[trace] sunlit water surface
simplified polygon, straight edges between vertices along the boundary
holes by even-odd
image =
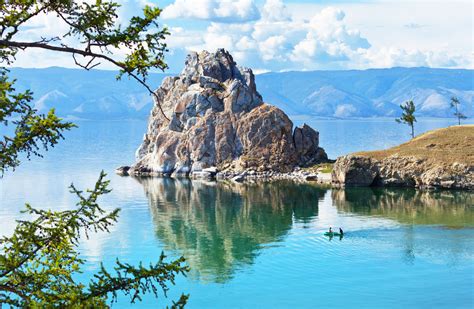
[[[67,134],[67,139],[41,159],[26,162],[14,172],[8,172],[0,182],[0,234],[11,234],[24,203],[56,209],[71,209],[77,200],[65,190],[72,181],[79,188],[92,187],[102,169],[108,173],[113,192],[101,200],[106,209],[122,208],[119,221],[109,233],[95,234],[81,245],[80,252],[87,261],[85,278],[97,270],[100,260],[110,267],[116,258],[131,263],[156,261],[162,249],[171,257],[184,255],[192,269],[187,278],[180,277],[166,299],[149,296],[135,306],[154,308],[167,306],[183,292],[190,294],[189,308],[233,308],[398,307],[435,307],[474,308],[474,194],[465,192],[425,192],[403,189],[358,189],[332,190],[314,185],[285,182],[250,184],[217,183],[167,179],[118,177],[112,172],[116,166],[130,163],[146,127],[143,121],[79,122],[79,128]],[[407,130],[391,120],[347,121],[308,121],[320,131],[322,145],[332,157],[354,151],[389,147],[407,140]],[[423,120],[416,125],[419,132],[452,124],[451,120]],[[346,235],[343,239],[323,237],[323,233],[329,226],[345,228]],[[122,296],[114,307],[129,307],[129,300]]]

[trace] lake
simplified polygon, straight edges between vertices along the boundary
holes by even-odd
[[[119,220],[109,233],[94,234],[90,239],[81,243],[81,255],[87,260],[85,278],[97,269],[100,260],[110,267],[116,258],[132,263],[156,261],[163,249],[171,258],[184,255],[192,269],[187,278],[180,277],[171,289],[168,299],[148,296],[134,307],[163,308],[183,292],[190,294],[189,308],[310,308],[319,307],[420,308],[472,308],[474,304],[474,193],[454,191],[425,192],[409,189],[379,189],[373,188],[331,189],[310,183],[300,184],[285,181],[241,184],[150,178],[119,177],[112,172],[117,166],[132,163],[134,154],[145,131],[146,121],[78,122],[79,128],[67,133],[66,140],[40,158],[25,162],[14,172],[9,171],[0,182],[0,234],[10,234],[25,202],[30,202],[33,206],[57,209],[71,209],[77,200],[66,189],[72,181],[79,189],[93,186],[101,170],[107,171],[113,191],[102,199],[102,205],[109,210],[118,207],[122,209]],[[408,140],[409,129],[389,119],[351,120],[321,120],[298,118],[296,123],[307,122],[320,132],[320,142],[331,158],[354,151],[386,148]],[[422,119],[416,125],[417,132],[452,125],[453,119]],[[345,229],[346,235],[341,239],[322,236],[329,227]],[[129,307],[128,298],[119,298],[116,308]]]

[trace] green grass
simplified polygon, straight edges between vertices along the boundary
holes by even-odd
[[[313,173],[331,173],[333,169],[333,163],[321,163],[308,167],[304,168],[301,170]]]

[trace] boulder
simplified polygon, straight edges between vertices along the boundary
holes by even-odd
[[[245,179],[245,175],[241,175],[243,174],[239,175],[238,175],[232,178],[233,181],[236,182],[243,182]]]
[[[294,142],[296,151],[298,154],[300,162],[299,161],[300,166],[310,166],[320,162],[328,161],[327,155],[323,149],[319,147],[319,133],[306,124],[305,123],[302,127],[298,127],[294,129],[293,138]]]
[[[332,182],[336,184],[348,186],[369,186],[373,184],[378,172],[378,167],[372,164],[371,159],[369,158],[353,156],[345,156],[337,159],[332,171]]]
[[[130,175],[190,175],[194,173],[198,176],[208,175],[215,176],[217,171],[232,170],[238,173],[244,170],[290,172],[297,166],[304,166],[327,161],[327,156],[323,149],[319,147],[319,133],[306,125],[293,131],[293,124],[286,114],[276,107],[264,103],[262,97],[257,91],[254,74],[250,69],[237,66],[232,57],[227,51],[220,49],[216,53],[202,52],[192,52],[185,61],[185,67],[179,76],[165,78],[160,88],[155,91],[154,104],[149,120],[147,133],[136,153],[136,163],[132,165],[129,171]]]
[[[318,175],[316,174],[307,174],[309,175],[305,175],[303,179],[307,181],[318,181]]]
[[[122,166],[118,167],[115,171],[115,173],[121,176],[128,176],[129,174],[130,166]]]

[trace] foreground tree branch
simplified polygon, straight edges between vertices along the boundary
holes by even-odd
[[[168,33],[165,28],[160,29],[156,21],[161,12],[158,8],[144,7],[143,16],[133,16],[126,27],[117,24],[117,9],[119,5],[112,1],[97,1],[93,4],[68,0],[12,0],[0,2],[0,61],[4,66],[0,68],[0,131],[4,137],[0,139],[0,178],[8,168],[14,168],[20,164],[20,155],[25,154],[28,158],[33,155],[41,156],[41,149],[48,150],[64,138],[63,133],[76,125],[58,118],[52,108],[46,115],[40,114],[32,106],[33,94],[29,89],[19,94],[14,87],[15,80],[9,80],[7,66],[12,65],[19,50],[38,49],[71,54],[75,64],[87,70],[94,68],[99,64],[98,60],[110,63],[119,69],[118,80],[125,74],[137,81],[158,99],[146,82],[149,70],[155,68],[162,70],[168,68],[163,58],[167,48],[164,39]],[[139,301],[144,293],[152,293],[158,297],[160,291],[166,296],[169,286],[174,284],[176,276],[186,274],[189,270],[182,257],[168,263],[163,253],[157,262],[146,267],[141,264],[137,267],[117,261],[111,272],[101,264],[100,269],[91,279],[89,283],[76,281],[84,262],[78,254],[79,236],[102,231],[108,232],[111,225],[117,221],[119,210],[106,211],[98,205],[98,198],[110,192],[103,171],[94,188],[85,192],[78,190],[74,185],[70,186],[71,193],[75,194],[79,200],[74,210],[58,211],[36,209],[27,204],[24,212],[34,219],[28,220],[19,220],[12,236],[0,237],[0,304],[28,308],[75,307],[98,308],[107,307],[107,300],[116,301],[118,292],[130,296],[131,302]],[[69,27],[67,32],[26,42],[16,39],[29,21],[43,14],[56,16]],[[171,307],[183,307],[186,303],[188,296],[183,294]],[[126,54],[120,60],[115,55],[116,50],[127,50]],[[83,64],[79,59],[80,55],[87,60]]]
[[[11,48],[18,48],[24,50],[28,48],[40,48],[42,49],[71,54],[75,62],[75,64],[85,69],[89,70],[97,66],[100,63],[92,64],[92,63],[96,58],[103,59],[113,64],[122,70],[122,72],[134,79],[143,86],[150,94],[154,96],[160,111],[165,119],[170,120],[165,114],[159,102],[159,98],[147,83],[145,78],[141,78],[136,74],[130,71],[126,64],[117,61],[105,54],[93,52],[87,48],[85,50],[69,47],[65,45],[61,46],[56,46],[41,42],[21,42],[0,40],[0,46],[7,46]],[[77,61],[75,57],[76,54],[86,57],[91,57],[90,61],[84,66]]]
[[[109,182],[104,179],[106,175],[102,172],[93,190],[88,190],[86,196],[71,184],[70,191],[78,197],[77,209],[62,211],[40,210],[27,205],[24,212],[34,217],[33,221],[19,220],[12,236],[0,238],[0,303],[23,307],[66,306],[76,305],[87,306],[105,306],[109,295],[114,302],[120,292],[129,296],[131,301],[141,300],[142,295],[150,292],[159,297],[159,287],[165,297],[171,283],[174,286],[176,275],[186,275],[188,268],[183,257],[171,262],[165,262],[166,256],[162,253],[157,263],[145,267],[141,264],[137,267],[117,261],[113,272],[109,272],[103,265],[87,286],[73,278],[84,263],[77,251],[81,233],[89,237],[90,232],[109,231],[110,226],[117,221],[119,208],[109,212],[98,206],[98,198],[110,192],[108,188]],[[186,302],[188,295],[182,295],[175,305],[181,308]]]
[[[168,67],[164,60],[164,55],[167,50],[164,40],[169,33],[166,28],[160,27],[157,22],[161,12],[159,8],[144,6],[143,15],[132,17],[126,25],[118,24],[118,4],[112,1],[97,1],[93,4],[84,2],[65,0],[14,0],[0,2],[0,62],[6,66],[14,63],[19,50],[40,49],[61,53],[69,53],[76,65],[87,70],[94,68],[102,62],[111,64],[119,69],[118,80],[125,74],[137,81],[151,94],[165,120],[170,121],[161,108],[159,99],[147,82],[148,70],[157,69],[163,71]],[[25,152],[28,158],[32,155],[41,156],[39,149],[53,147],[63,136],[63,132],[75,126],[71,123],[64,122],[56,116],[54,110],[50,110],[46,115],[38,114],[31,104],[33,99],[30,90],[17,95],[13,86],[15,81],[8,80],[8,70],[4,67],[0,67],[0,131],[3,135],[3,140],[0,140],[0,178],[8,168],[14,168],[20,164],[20,154]],[[21,34],[23,26],[43,15],[48,15],[65,25],[67,30],[48,37],[41,36],[30,41],[24,41],[18,38]],[[12,135],[6,135],[8,125],[16,127]],[[127,52],[121,56],[117,55],[118,50]],[[80,56],[84,57],[85,61],[81,63]]]
[[[4,135],[2,141],[0,138],[0,178],[8,168],[14,168],[20,164],[19,155],[25,152],[28,158],[32,155],[41,156],[40,152],[40,148],[47,150],[55,145],[59,140],[63,138],[63,131],[69,130],[75,126],[72,123],[64,122],[55,115],[54,109],[50,110],[47,115],[38,115],[34,109],[29,105],[33,99],[32,94],[29,90],[22,93],[15,93],[14,81],[9,81],[6,75],[6,71],[0,69],[0,128],[2,127],[2,134],[10,124],[15,126],[12,136]]]

